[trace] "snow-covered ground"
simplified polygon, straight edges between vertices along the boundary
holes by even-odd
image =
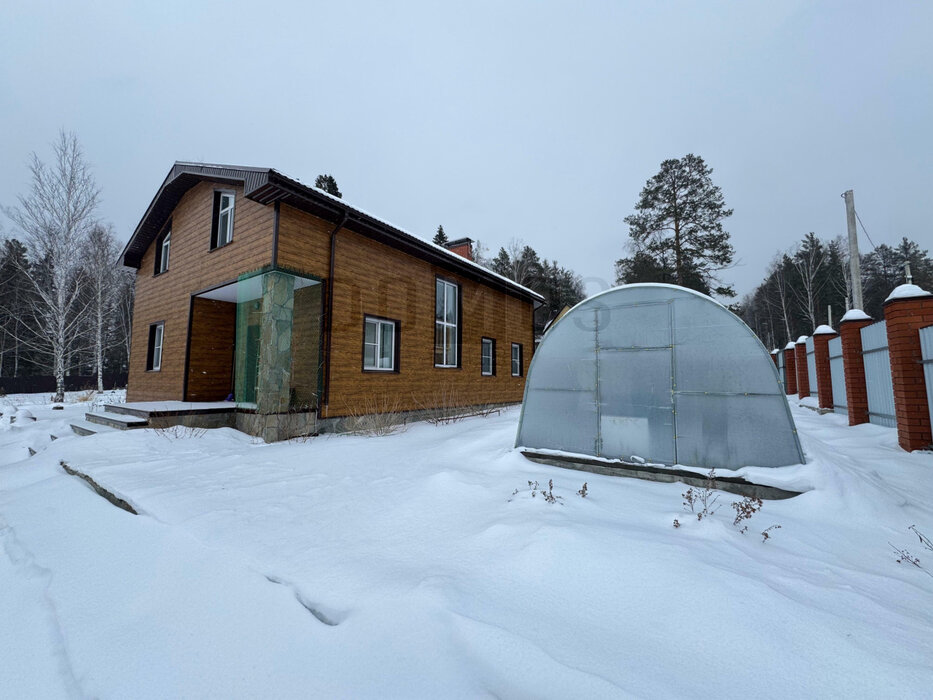
[[[586,474],[532,463],[512,450],[518,411],[439,427],[417,423],[401,434],[378,438],[334,436],[268,446],[233,430],[113,432],[79,439],[66,428],[88,405],[69,404],[60,412],[30,396],[0,398],[0,551],[0,697],[497,697],[516,698],[679,697],[928,697],[933,684],[933,574],[896,561],[890,543],[913,550],[933,572],[908,525],[933,534],[933,455],[899,451],[894,430],[870,425],[848,428],[844,418],[792,407],[809,463],[770,472],[773,481],[810,489],[791,500],[766,502],[744,536],[732,525],[734,496],[722,494],[720,512],[700,523],[681,507],[684,486]],[[62,460],[135,506],[139,516],[118,509],[59,466]],[[531,494],[526,482],[553,479],[555,505]],[[8,422],[11,403],[31,412],[37,420]],[[757,533],[777,523],[767,542]],[[575,494],[588,481],[587,499]]]

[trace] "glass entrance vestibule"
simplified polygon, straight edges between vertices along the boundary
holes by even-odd
[[[192,301],[187,399],[211,401],[233,399],[237,406],[265,414],[317,410],[322,382],[322,285],[320,280],[281,270],[261,270],[242,275],[233,283],[196,295]]]

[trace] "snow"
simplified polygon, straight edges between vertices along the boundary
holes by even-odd
[[[841,318],[839,322],[846,321],[873,320],[870,316],[860,309],[849,309]]]
[[[828,325],[823,324],[820,325],[814,330],[813,335],[830,334],[835,335],[836,331]]]
[[[148,411],[153,413],[166,412],[170,413],[174,412],[189,411],[214,411],[219,409],[228,410],[233,410],[239,405],[231,401],[209,402],[188,402],[173,400],[167,400],[165,401],[133,402],[124,404],[126,408],[131,409]]]
[[[808,337],[804,335],[802,335],[797,339],[796,344],[799,344],[806,343]]]
[[[388,437],[332,436],[267,445],[231,429],[111,431],[88,437],[48,437],[82,415],[88,404],[66,404],[62,411],[20,398],[14,404],[33,412],[36,422],[0,424],[0,693],[9,697],[543,697],[826,697],[925,697],[933,681],[933,575],[897,562],[889,544],[917,550],[909,525],[933,532],[933,454],[901,452],[893,429],[868,424],[850,428],[844,417],[790,405],[809,461],[791,467],[742,470],[807,492],[790,500],[766,502],[744,536],[732,525],[734,496],[722,493],[720,512],[700,522],[681,506],[685,486],[575,472],[530,462],[512,449],[519,411],[440,426],[419,423]],[[138,517],[115,507],[59,467],[60,459],[135,507]],[[526,485],[551,481],[561,500],[550,505]],[[769,542],[756,534],[776,523]],[[586,480],[589,497],[575,495]]]
[[[931,296],[931,293],[916,285],[910,284],[903,284],[895,288],[886,299],[886,302],[891,300]]]
[[[795,348],[795,343],[793,342],[788,342],[784,349],[786,350],[791,349],[789,350],[794,350]]]

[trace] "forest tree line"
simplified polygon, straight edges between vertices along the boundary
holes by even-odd
[[[789,251],[779,252],[774,258],[763,281],[734,309],[768,348],[782,348],[799,337],[811,335],[819,325],[828,324],[838,328],[838,322],[852,305],[851,279],[847,239],[843,237],[827,240],[821,239],[811,232]],[[912,283],[926,289],[933,289],[933,258],[914,241],[904,236],[897,245],[880,244],[869,252],[860,256],[860,267],[864,312],[876,320],[883,319],[883,303],[894,288],[905,283],[909,264]]]

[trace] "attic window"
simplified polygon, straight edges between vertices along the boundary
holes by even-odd
[[[234,216],[234,204],[235,196],[233,192],[227,191],[214,191],[214,199],[211,244],[211,249],[224,246],[232,241]]]
[[[169,269],[171,238],[171,229],[169,228],[157,241],[155,256],[155,274],[161,274]]]

